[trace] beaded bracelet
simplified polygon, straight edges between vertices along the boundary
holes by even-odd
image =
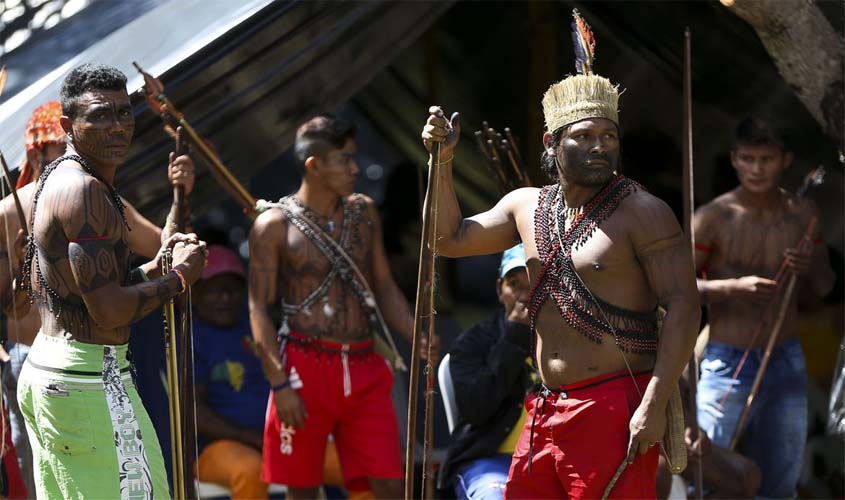
[[[186,289],[187,291],[187,282],[183,274],[180,270],[176,268],[172,268],[171,271],[175,273],[179,279],[181,286],[180,293],[183,293]]]
[[[292,385],[292,381],[289,377],[286,381],[271,387],[272,392],[276,393],[277,392]]]

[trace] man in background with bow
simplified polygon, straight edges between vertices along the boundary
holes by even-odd
[[[798,335],[798,296],[810,301],[821,299],[832,289],[835,279],[824,244],[819,208],[810,199],[794,196],[778,186],[783,172],[793,159],[783,135],[772,122],[750,117],[739,124],[730,155],[740,186],[697,209],[695,216],[695,268],[706,277],[697,281],[701,300],[709,306],[710,335],[701,364],[701,375],[697,395],[699,424],[715,445],[730,447],[738,432],[749,431],[743,450],[762,470],[760,495],[770,498],[789,498],[794,495],[801,468],[807,429],[806,367]],[[775,323],[775,311],[784,294],[783,285],[791,274],[800,277],[798,291],[787,305],[786,314],[759,391],[754,399],[745,428],[736,429]],[[817,220],[806,249],[796,247],[813,219]],[[774,280],[780,268],[786,271],[780,283]]]

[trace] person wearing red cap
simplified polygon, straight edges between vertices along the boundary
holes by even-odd
[[[200,449],[197,471],[199,480],[220,484],[230,489],[233,499],[252,499],[267,498],[267,484],[261,481],[261,453],[267,397],[270,387],[263,374],[261,363],[254,350],[246,305],[246,277],[244,267],[240,259],[232,250],[220,245],[211,245],[208,250],[207,266],[193,289],[194,315],[194,364],[198,436]]]

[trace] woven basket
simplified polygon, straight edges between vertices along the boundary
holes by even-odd
[[[664,437],[661,443],[663,452],[670,470],[674,474],[680,474],[687,468],[687,450],[685,440],[685,428],[684,413],[678,384],[676,383],[668,402],[666,411],[667,422]]]

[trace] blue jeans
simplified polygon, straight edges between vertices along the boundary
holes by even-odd
[[[744,454],[761,467],[762,477],[761,496],[772,498],[793,498],[802,466],[803,453],[807,434],[807,403],[806,388],[807,380],[804,356],[798,339],[793,339],[777,347],[773,351],[764,377],[743,430]],[[708,343],[701,364],[701,374],[697,395],[699,424],[714,444],[724,447],[729,446],[763,356],[763,349],[752,349],[736,381],[730,380],[745,349],[718,343]],[[727,399],[722,407],[721,400],[727,393]]]
[[[456,477],[455,488],[458,500],[502,500],[512,457],[508,454],[500,453],[490,457],[480,458],[462,467]]]

